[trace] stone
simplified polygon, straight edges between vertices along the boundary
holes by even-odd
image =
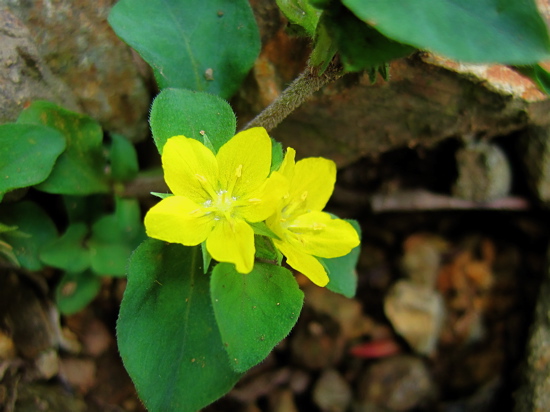
[[[148,87],[148,69],[144,69],[145,77],[139,72],[139,67],[145,67],[136,54],[117,37],[106,20],[114,0],[85,1],[55,0],[40,2],[31,2],[20,0],[0,0],[0,7],[5,6],[27,26],[41,56],[52,72],[66,83],[72,91],[82,112],[94,118],[108,131],[122,134],[135,141],[144,138],[148,133],[147,118],[151,96]]]

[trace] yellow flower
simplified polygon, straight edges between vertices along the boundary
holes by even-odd
[[[287,262],[291,267],[307,276],[311,281],[320,286],[325,286],[329,280],[326,270],[316,257],[325,258],[333,258],[346,255],[360,243],[358,234],[351,224],[343,220],[334,218],[329,214],[322,211],[329,199],[333,191],[336,178],[336,167],[333,161],[322,158],[306,158],[295,163],[295,150],[289,147],[279,170],[290,182],[289,192],[284,196],[282,204],[275,214],[268,218],[266,224],[281,240],[273,239],[275,245],[286,258]]]
[[[253,269],[255,251],[253,230],[249,223],[261,222],[274,213],[279,200],[288,189],[286,179],[276,171],[270,175],[271,159],[271,141],[264,128],[253,128],[237,134],[219,149],[216,155],[199,141],[181,136],[169,138],[163,148],[162,159],[165,180],[174,195],[163,199],[147,212],[144,223],[149,237],[192,247],[206,241],[206,249],[216,261],[235,263],[237,272],[248,273]]]

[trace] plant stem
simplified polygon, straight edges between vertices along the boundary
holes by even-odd
[[[340,63],[337,59],[333,59],[323,74],[319,75],[317,68],[309,66],[283,91],[281,95],[244,127],[244,129],[255,127],[264,127],[268,132],[273,129],[298,107],[309,97],[323,86],[338,79],[344,74],[343,69]]]

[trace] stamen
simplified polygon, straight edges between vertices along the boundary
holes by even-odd
[[[240,178],[242,174],[242,171],[243,165],[241,164],[237,167],[236,172],[236,177],[239,178]]]
[[[207,179],[203,176],[199,174],[195,174],[196,178],[201,182],[203,183],[207,183]]]
[[[262,202],[262,200],[258,198],[251,198],[247,200],[251,203],[257,204]]]
[[[304,191],[301,196],[301,200],[304,201],[305,201],[308,196],[308,191]]]

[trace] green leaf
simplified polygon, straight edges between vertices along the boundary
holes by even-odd
[[[357,285],[356,265],[360,254],[361,246],[359,245],[353,249],[350,253],[344,256],[330,259],[322,258],[318,258],[326,269],[329,275],[329,282],[326,287],[333,292],[341,294],[346,297],[351,298],[355,296]],[[361,228],[356,220],[347,220],[355,229],[361,237]]]
[[[327,13],[323,13],[321,23],[317,25],[317,29],[314,41],[314,46],[309,59],[309,65],[318,69],[318,74],[323,74],[338,50],[338,46],[334,35],[329,27],[331,26],[329,21],[327,25]]]
[[[135,178],[139,170],[137,155],[134,145],[127,139],[124,136],[112,133],[111,136],[111,144],[109,156],[111,165],[111,175],[114,180],[124,182],[129,181]]]
[[[312,6],[308,0],[276,0],[276,3],[287,18],[291,23],[296,24],[304,28],[306,33],[311,37],[314,37],[318,21],[322,11]]]
[[[529,78],[537,85],[539,89],[545,93],[550,95],[550,73],[540,65],[536,64],[537,65],[523,66],[513,66],[512,68],[523,75]]]
[[[281,264],[282,256],[274,244],[270,237],[262,236],[254,236],[255,244],[255,248],[256,250],[255,257],[257,260],[273,262],[279,265]]]
[[[275,171],[279,169],[281,165],[284,158],[283,147],[281,143],[271,138],[272,144],[272,154],[271,171]]]
[[[120,0],[112,9],[109,16],[109,22],[117,34],[132,47],[151,65],[160,88],[174,87],[208,92],[229,99],[239,88],[241,83],[253,64],[260,51],[260,40],[257,25],[247,0]]]
[[[327,35],[331,38],[335,39],[345,71],[352,72],[379,66],[384,64],[394,59],[406,56],[413,52],[414,48],[395,41],[385,36],[367,24],[360,20],[344,7],[337,7],[337,8],[325,11],[320,24],[326,26]]]
[[[183,135],[203,142],[201,131],[206,133],[216,151],[235,134],[236,126],[236,119],[232,109],[227,102],[213,95],[181,89],[165,89],[154,100],[151,111],[150,122],[154,140],[160,154],[167,139],[177,135]]]
[[[241,376],[230,367],[215,320],[209,290],[209,276],[204,275],[200,247],[189,247],[148,239],[135,251],[130,261],[127,287],[121,305],[117,328],[118,347],[125,366],[137,389],[139,395],[149,412],[163,412],[168,411],[193,412],[209,404],[229,391]]]
[[[254,231],[255,234],[258,235],[265,236],[270,238],[279,239],[279,237],[267,226],[265,222],[261,222],[251,223],[247,223],[251,226]]]
[[[53,129],[39,125],[21,124],[2,124],[0,128],[0,193],[5,193],[10,190],[34,185],[43,182],[49,175],[58,157],[65,148],[65,140],[59,132]]]
[[[233,264],[219,263],[212,272],[211,289],[213,307],[223,343],[226,348],[232,367],[238,372],[243,372],[262,361],[279,342],[286,337],[298,319],[303,303],[303,294],[291,272],[283,267],[258,262],[250,274],[241,274],[236,271]]]
[[[116,198],[115,214],[107,215],[102,217],[95,222],[92,227],[92,235],[88,243],[91,257],[91,265],[92,269],[95,273],[100,275],[125,276],[127,267],[128,260],[134,248],[145,238],[145,234],[141,218],[141,214],[138,201],[135,199],[128,199]]]
[[[82,272],[90,267],[90,253],[86,246],[86,239],[89,235],[89,229],[87,225],[83,223],[75,223],[70,225],[62,236],[45,245],[40,249],[40,259],[47,265],[62,269],[68,272],[75,273]]]
[[[341,0],[344,4],[361,19],[370,24],[385,35],[397,41],[414,46],[420,49],[429,50],[459,61],[478,63],[528,64],[533,64],[550,57],[550,42],[546,26],[533,0],[443,0],[439,1],[427,0],[378,0],[374,1],[354,0]]]
[[[80,273],[65,273],[60,282],[57,286],[55,292],[57,307],[62,314],[69,315],[73,314],[79,311],[89,304],[98,294],[101,286],[101,280],[88,271]]]
[[[67,195],[63,197],[63,201],[69,222],[73,223],[82,222],[91,222],[99,218],[103,213],[105,206],[105,199],[104,195],[80,196],[75,196]]]
[[[0,205],[0,220],[5,224],[11,226],[17,226],[19,230],[2,233],[0,239],[2,239],[13,248],[13,252],[17,258],[21,266],[29,270],[35,271],[43,268],[43,264],[39,258],[39,250],[43,245],[48,243],[57,237],[57,230],[53,222],[50,218],[39,206],[32,202],[25,201],[11,204]]]
[[[67,145],[66,149],[59,157],[49,177],[36,188],[49,193],[61,194],[84,195],[104,192],[108,190],[104,172],[105,166],[105,160],[102,153],[102,142],[103,134],[100,125],[90,117],[65,110],[52,103],[43,101],[36,101],[21,113],[17,121],[20,124],[34,124],[48,126],[57,130],[64,136]]]

